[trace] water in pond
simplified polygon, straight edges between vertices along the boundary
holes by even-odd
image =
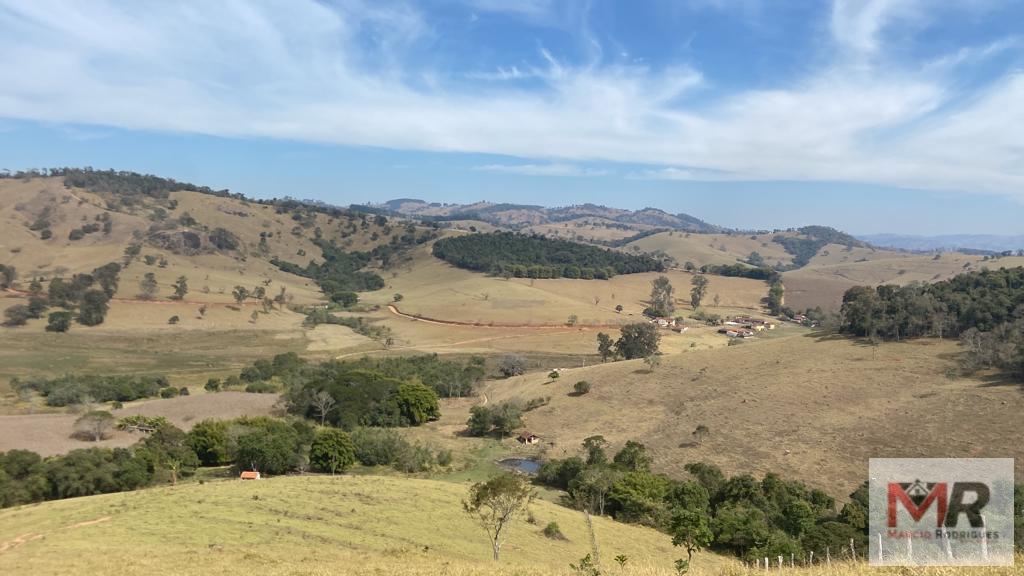
[[[524,458],[509,458],[499,462],[500,465],[531,475],[537,473],[541,467],[541,463],[535,460]]]

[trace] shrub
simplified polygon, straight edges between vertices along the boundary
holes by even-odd
[[[341,430],[330,428],[318,430],[311,446],[309,459],[312,469],[316,471],[333,473],[343,472],[352,466],[355,462],[355,447],[349,435]]]
[[[591,389],[591,384],[586,381],[578,381],[574,386],[574,391],[576,395],[583,395],[589,393]]]
[[[545,536],[550,539],[557,540],[564,540],[566,539],[564,535],[561,531],[557,523],[552,521],[548,523],[542,531]]]
[[[51,312],[48,317],[48,323],[46,327],[46,331],[62,333],[67,331],[71,326],[72,313],[67,311]]]
[[[6,318],[2,325],[10,327],[17,326],[22,326],[26,324],[28,319],[33,318],[33,315],[28,306],[22,305],[15,305],[6,309],[4,313]]]
[[[220,379],[214,378],[210,378],[204,386],[204,389],[209,392],[219,392],[221,389],[221,383]]]
[[[508,355],[502,359],[498,367],[499,372],[506,377],[521,375],[525,372],[526,363],[525,359],[517,355]]]
[[[168,320],[168,324],[173,325],[179,324],[180,318],[178,315],[173,315],[175,316],[171,316]]]
[[[187,396],[191,393],[187,387],[181,387],[178,389],[179,395],[180,396]]]
[[[167,387],[160,390],[160,397],[166,399],[177,397],[179,394],[179,389],[171,387]]]

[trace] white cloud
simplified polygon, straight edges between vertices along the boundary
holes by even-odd
[[[0,68],[10,71],[0,85],[0,117],[242,137],[261,137],[404,149],[502,154],[529,159],[519,166],[491,165],[480,169],[541,175],[594,175],[577,164],[606,161],[670,167],[631,175],[648,178],[833,180],[1024,195],[1024,79],[1012,72],[978,93],[965,95],[954,74],[957,67],[1017,45],[970,48],[916,71],[886,64],[883,31],[921,16],[920,5],[906,0],[835,1],[829,28],[844,53],[832,63],[787,86],[725,93],[697,107],[687,98],[707,85],[700,71],[685,65],[665,69],[597,60],[578,66],[542,49],[537,62],[475,73],[480,80],[531,79],[529,91],[518,82],[484,82],[464,87],[473,73],[407,65],[410,56],[437,37],[429,19],[408,4],[386,2],[273,0],[262,3],[169,3],[73,2],[0,0]]]
[[[517,165],[497,164],[484,165],[476,167],[477,170],[535,176],[569,176],[573,177],[584,176],[599,176],[607,174],[607,170],[584,168],[573,164],[554,163],[550,164],[521,164]]]

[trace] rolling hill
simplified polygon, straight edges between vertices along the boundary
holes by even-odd
[[[428,480],[370,476],[307,476],[276,478],[252,482],[229,480],[190,484],[51,502],[0,511],[0,569],[6,574],[178,575],[221,574],[277,574],[498,574],[544,575],[566,573],[568,566],[591,551],[590,538],[582,513],[539,500],[531,506],[535,524],[520,520],[513,526],[500,563],[494,564],[486,534],[461,509],[468,485]],[[672,562],[685,552],[673,547],[668,536],[650,529],[617,523],[604,517],[592,519],[598,545],[609,569],[615,554],[629,557],[624,574],[675,575]],[[712,554],[699,554],[694,561],[694,574],[713,574],[736,563]],[[541,532],[549,522],[557,522],[566,540],[546,538]]]

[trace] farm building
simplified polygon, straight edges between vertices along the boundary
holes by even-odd
[[[753,330],[745,328],[732,326],[727,326],[718,330],[718,333],[731,337],[738,338],[747,338],[752,337],[756,334]]]
[[[256,471],[242,471],[239,478],[242,480],[260,480],[261,478],[260,472]]]
[[[520,443],[527,444],[536,444],[540,442],[540,437],[533,434],[529,432],[523,432],[516,438]]]

